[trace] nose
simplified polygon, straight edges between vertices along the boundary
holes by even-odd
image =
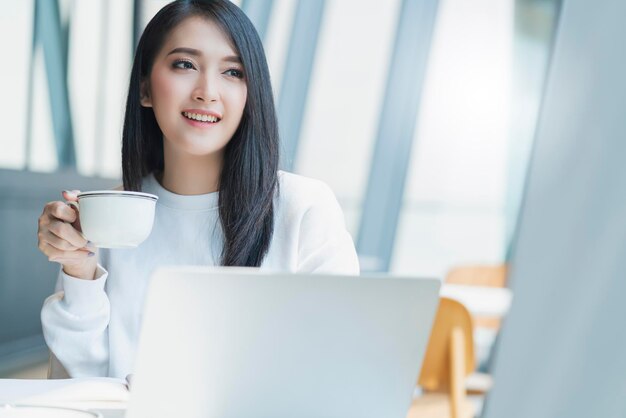
[[[212,76],[208,75],[203,76],[199,77],[198,82],[195,87],[193,93],[193,97],[196,101],[205,102],[215,102],[219,100],[219,90],[217,85],[217,81]]]

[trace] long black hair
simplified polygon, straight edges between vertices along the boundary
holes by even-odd
[[[278,192],[279,135],[268,67],[261,41],[252,23],[240,9],[227,0],[177,0],[162,8],[147,25],[138,43],[132,68],[123,129],[122,160],[124,190],[140,191],[143,176],[164,170],[163,136],[151,108],[142,107],[140,103],[141,82],[148,79],[156,56],[172,29],[189,17],[201,16],[217,24],[229,38],[241,59],[247,86],[247,98],[240,123],[232,138],[225,147],[224,158],[219,180],[219,214],[224,236],[221,264],[225,266],[260,266],[268,250],[274,227],[274,197]]]

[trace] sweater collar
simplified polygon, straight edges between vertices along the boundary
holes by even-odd
[[[153,172],[144,179],[142,186],[142,191],[154,194],[159,197],[157,204],[176,209],[191,210],[209,210],[218,208],[219,192],[215,192],[201,195],[182,195],[176,194],[167,190],[158,182]]]

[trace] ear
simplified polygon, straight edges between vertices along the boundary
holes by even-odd
[[[152,101],[151,99],[150,88],[148,80],[142,80],[140,87],[140,104],[144,107],[152,107]]]

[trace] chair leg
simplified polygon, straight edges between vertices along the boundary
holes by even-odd
[[[451,418],[462,418],[462,412],[465,408],[466,400],[466,396],[464,383],[465,369],[465,351],[463,330],[456,326],[451,333],[451,339],[449,347],[450,363],[450,396]]]

